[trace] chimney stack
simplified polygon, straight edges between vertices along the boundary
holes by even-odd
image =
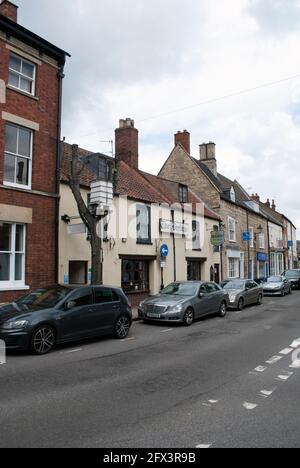
[[[216,144],[212,142],[208,142],[210,143],[204,143],[200,145],[200,161],[206,165],[213,174],[214,174],[216,178],[218,174],[217,171],[216,148]]]
[[[272,200],[272,210],[275,211],[276,211],[276,207],[275,200]]]
[[[186,130],[185,130],[182,132],[178,131],[176,135],[175,133],[175,146],[179,144],[181,144],[188,154],[190,155],[190,149],[191,151],[190,144],[190,133]]]
[[[116,158],[118,162],[123,161],[131,167],[138,169],[139,161],[139,133],[134,124],[134,120],[128,118],[126,119],[121,119],[119,122],[119,127],[115,131],[115,144]]]
[[[268,198],[267,201],[265,204],[268,208],[271,208],[270,200]]]
[[[253,198],[251,199],[257,202],[260,202],[260,196],[256,193],[257,194],[252,194],[251,198]]]
[[[18,6],[11,2],[7,0],[0,0],[0,15],[2,15],[13,21],[17,23],[18,17]]]

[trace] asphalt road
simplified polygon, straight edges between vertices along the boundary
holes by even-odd
[[[7,364],[0,366],[0,447],[82,447],[125,448],[266,447],[300,447],[300,418],[299,399],[300,377],[299,361],[292,369],[292,352],[300,346],[295,340],[300,339],[300,293],[296,292],[291,296],[280,298],[266,298],[264,306],[249,308],[239,313],[231,311],[225,319],[215,318],[204,319],[189,328],[149,325],[139,322],[134,324],[129,339],[121,342],[110,339],[102,339],[61,347],[46,357],[36,357],[24,354],[9,354]]]

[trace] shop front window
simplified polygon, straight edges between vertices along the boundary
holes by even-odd
[[[149,290],[149,261],[139,260],[126,260],[126,259],[122,261],[122,288],[126,293],[131,292],[143,292]]]

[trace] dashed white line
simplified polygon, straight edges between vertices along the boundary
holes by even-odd
[[[274,356],[267,361],[265,362],[268,364],[272,365],[280,361],[283,357],[281,356]]]
[[[165,333],[173,331],[173,329],[169,329],[165,330],[162,330],[161,333]]]
[[[293,350],[292,348],[286,348],[282,350],[279,354],[281,354],[285,356],[291,353]]]
[[[294,361],[289,367],[293,369],[300,369],[300,359],[298,359]]]
[[[196,448],[199,449],[208,449],[213,445],[211,444],[199,444],[201,445],[197,445]]]
[[[288,372],[286,373],[282,374],[284,375],[279,375],[276,380],[280,381],[285,382],[295,373],[291,372]]]
[[[300,347],[300,339],[298,339],[294,341],[290,346],[291,347],[295,349],[299,347]]]
[[[259,366],[253,370],[256,372],[262,373],[265,372],[267,369],[267,367],[263,366]]]
[[[271,396],[276,390],[276,388],[272,390],[263,390],[260,392],[260,396],[265,397],[263,398],[267,398]]]
[[[243,407],[248,410],[253,410],[257,408],[258,406],[257,404],[246,402],[244,402]]]
[[[76,353],[82,351],[82,347],[81,349],[76,349],[65,352],[69,354]]]
[[[218,400],[209,400],[209,403],[213,405],[216,405],[218,402]]]

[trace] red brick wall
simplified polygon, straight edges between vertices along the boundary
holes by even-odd
[[[18,7],[8,1],[4,0],[2,4],[0,4],[0,14],[7,17],[8,18],[13,21],[17,22]]]
[[[1,110],[35,122],[40,124],[40,130],[34,133],[32,176],[32,189],[53,194],[56,194],[56,149],[57,127],[58,97],[59,92],[57,75],[58,69],[42,62],[41,66],[37,65],[36,92],[37,100],[30,98],[12,90],[7,89],[6,98],[6,104],[0,106]],[[42,286],[54,284],[56,279],[55,264],[56,255],[55,248],[56,222],[55,198],[46,196],[36,195],[29,192],[21,192],[0,188],[0,203],[33,208],[33,224],[27,226],[26,283],[31,289]],[[8,79],[8,72],[9,52],[4,41],[0,41],[0,78],[7,83]],[[0,118],[0,185],[3,184],[5,121]],[[25,292],[0,292],[0,303],[12,300]]]
[[[127,296],[132,306],[133,307],[137,307],[141,302],[149,297],[149,293],[135,293],[129,294],[131,293],[127,293]]]

